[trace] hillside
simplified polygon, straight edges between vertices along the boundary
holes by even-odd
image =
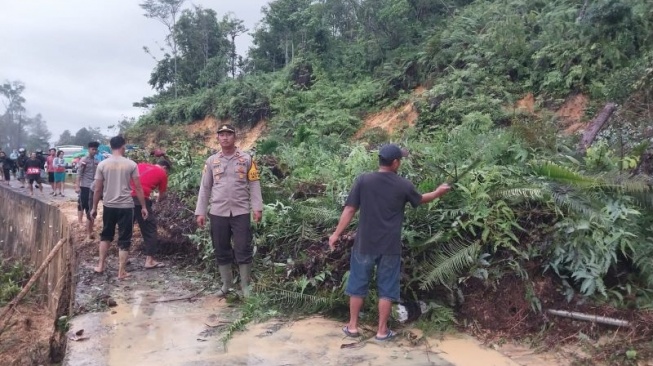
[[[332,311],[341,315],[347,301],[341,289],[356,225],[352,225],[337,252],[324,252],[324,242],[335,227],[351,184],[360,173],[376,169],[375,148],[388,141],[400,143],[413,153],[401,166],[401,174],[414,182],[419,191],[428,192],[444,181],[455,182],[455,189],[436,203],[406,211],[403,235],[402,299],[407,302],[425,301],[430,310],[419,318],[424,329],[441,330],[454,324],[486,337],[531,337],[534,332],[549,329],[541,340],[546,346],[559,339],[575,340],[577,333],[596,340],[610,328],[548,316],[548,310],[569,310],[630,320],[630,329],[619,329],[620,341],[599,348],[589,357],[612,364],[627,364],[649,358],[652,350],[641,342],[653,334],[649,326],[653,281],[651,193],[646,176],[637,175],[649,145],[653,59],[653,2],[616,0],[552,2],[517,0],[478,1],[446,0],[435,6],[429,1],[402,0],[326,1],[279,0],[271,2],[254,34],[254,44],[239,73],[206,80],[207,69],[176,80],[161,72],[156,95],[142,100],[151,109],[129,133],[138,140],[148,131],[153,142],[167,145],[179,167],[170,178],[180,202],[193,208],[203,157],[216,141],[212,131],[217,121],[231,121],[244,131],[253,129],[241,145],[255,144],[264,179],[264,222],[257,228],[258,292],[266,306],[291,306],[304,311]],[[608,102],[620,105],[588,149],[578,149],[579,136]],[[203,258],[207,258],[207,235],[199,232],[190,237]],[[201,65],[194,52],[180,53],[178,61]],[[177,241],[192,233],[192,215],[186,215],[188,232],[178,232]],[[186,28],[177,30],[180,39],[193,34]],[[366,305],[365,311],[375,316],[374,306]],[[272,263],[285,267],[283,273],[274,270]]]

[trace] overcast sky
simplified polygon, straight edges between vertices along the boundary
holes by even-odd
[[[155,61],[142,50],[144,45],[154,51],[158,49],[156,42],[163,45],[166,29],[160,22],[143,17],[143,11],[138,5],[141,0],[0,0],[0,82],[19,80],[25,84],[26,109],[30,117],[40,112],[46,121],[54,143],[66,128],[74,133],[84,126],[101,127],[104,133],[110,133],[105,129],[125,117],[138,116],[143,113],[142,109],[132,107],[132,103],[154,93],[147,82]],[[261,9],[269,0],[187,0],[185,7],[196,5],[215,10],[220,18],[229,11],[242,20],[251,32],[261,19]],[[238,53],[244,56],[251,43],[250,35],[243,35],[236,39]],[[0,113],[4,113],[4,106],[0,105]]]

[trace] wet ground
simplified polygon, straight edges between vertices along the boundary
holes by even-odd
[[[70,222],[77,232],[79,255],[75,316],[69,320],[69,340],[63,365],[74,366],[133,365],[171,365],[190,366],[213,365],[443,365],[469,366],[564,365],[570,363],[550,355],[536,354],[523,346],[509,345],[498,347],[485,347],[471,337],[461,334],[444,336],[440,339],[423,337],[419,330],[407,328],[401,330],[395,340],[388,342],[375,341],[373,329],[364,331],[368,338],[358,339],[345,337],[341,330],[342,323],[316,316],[299,320],[291,320],[275,317],[263,323],[246,325],[243,330],[232,332],[233,324],[239,321],[239,307],[213,295],[216,289],[217,280],[167,257],[167,268],[145,269],[143,265],[144,258],[134,249],[128,270],[132,276],[124,281],[117,280],[117,251],[114,246],[109,253],[108,267],[104,274],[97,274],[92,270],[97,261],[97,243],[86,239],[82,229],[76,222],[76,195],[71,186],[66,187],[65,197],[52,197],[50,186],[44,185],[44,195],[35,190],[35,197],[58,206],[68,214]],[[12,186],[19,191],[18,182],[13,181]]]
[[[92,268],[98,258],[90,256],[80,261],[79,278],[75,311],[82,313],[70,321],[70,336],[83,329],[80,341],[69,340],[64,366],[131,365],[302,365],[306,364],[327,365],[477,365],[500,366],[566,364],[554,358],[536,354],[523,347],[511,346],[512,357],[482,345],[472,338],[462,334],[449,335],[441,339],[423,338],[421,332],[415,329],[403,329],[394,341],[380,342],[373,339],[374,330],[365,330],[366,339],[346,338],[341,330],[342,323],[316,316],[298,320],[291,320],[275,317],[263,323],[248,323],[242,331],[235,331],[229,340],[225,342],[231,326],[240,319],[239,303],[233,304],[215,296],[217,281],[211,277],[169,260],[167,267],[158,269],[144,269],[142,256],[133,256],[128,267],[131,277],[124,281],[117,281],[117,255],[113,252],[109,255],[108,270],[103,274],[95,274]],[[79,250],[85,252],[93,247],[94,243],[83,242]]]

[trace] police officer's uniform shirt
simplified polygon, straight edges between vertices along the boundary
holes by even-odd
[[[202,176],[195,215],[206,215],[207,209],[210,202],[210,211],[212,215],[225,217],[249,214],[250,210],[257,211],[262,211],[263,205],[258,171],[255,163],[250,155],[237,149],[232,156],[225,156],[220,152],[211,156],[206,161]]]

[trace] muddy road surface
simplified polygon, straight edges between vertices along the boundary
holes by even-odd
[[[536,354],[524,347],[517,346],[485,347],[469,336],[457,334],[434,338],[424,338],[419,330],[410,328],[396,329],[398,336],[390,342],[374,341],[375,330],[363,327],[363,339],[347,338],[341,330],[343,323],[317,316],[300,319],[288,319],[279,314],[262,323],[250,323],[234,329],[241,317],[240,302],[233,304],[214,295],[219,281],[177,258],[171,257],[158,258],[167,264],[164,268],[144,269],[144,258],[140,252],[140,236],[136,228],[128,272],[132,277],[122,281],[117,280],[117,250],[114,245],[109,252],[108,269],[102,274],[95,273],[93,269],[97,262],[97,241],[86,238],[83,228],[77,221],[76,193],[66,188],[66,197],[53,197],[48,195],[50,188],[46,186],[42,195],[36,190],[35,198],[57,206],[65,213],[74,230],[78,254],[75,308],[73,316],[61,320],[68,329],[69,340],[63,365],[71,366],[136,365],[176,365],[185,366],[218,365],[454,365],[514,366],[519,365],[565,365],[569,362],[551,355]]]

